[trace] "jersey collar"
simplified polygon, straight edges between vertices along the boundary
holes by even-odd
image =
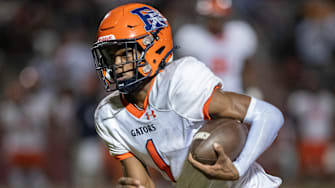
[[[124,95],[122,94],[120,95],[121,99],[121,101],[123,105],[129,113],[130,113],[137,118],[141,118],[141,117],[145,112],[148,104],[148,100],[151,89],[156,78],[155,76],[151,81],[150,86],[148,90],[147,94],[144,101],[143,108],[144,109],[140,109],[138,108],[133,104],[127,101]]]

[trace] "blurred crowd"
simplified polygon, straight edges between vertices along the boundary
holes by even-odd
[[[108,155],[105,146],[96,135],[93,115],[96,106],[101,98],[107,94],[103,89],[96,73],[90,49],[95,40],[96,30],[103,15],[111,8],[129,2],[144,2],[158,8],[168,19],[175,35],[186,24],[204,26],[209,22],[200,16],[195,8],[198,0],[85,0],[0,0],[0,7],[0,187],[22,188],[75,187],[111,187],[122,173],[118,162]],[[301,185],[318,186],[334,185],[335,173],[335,40],[335,2],[330,0],[233,0],[232,10],[228,17],[218,21],[241,20],[252,28],[257,40],[251,64],[247,66],[253,70],[253,84],[257,86],[257,90],[250,93],[279,107],[285,115],[285,124],[273,146],[263,154],[259,161],[268,172],[283,178],[285,187],[297,187]],[[176,45],[180,45],[180,49],[175,52],[176,58],[184,55],[182,42],[175,40]],[[162,182],[162,187],[167,184],[159,176],[153,172],[157,182]],[[198,46],[205,49],[209,42],[205,40]],[[246,45],[241,41],[240,46]]]

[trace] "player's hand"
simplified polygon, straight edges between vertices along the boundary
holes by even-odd
[[[118,181],[118,183],[117,188],[146,188],[142,185],[141,185],[139,180],[129,177],[121,177]]]
[[[226,155],[222,146],[214,142],[213,147],[216,152],[218,156],[218,158],[215,164],[213,165],[209,165],[203,164],[193,159],[192,155],[190,152],[188,159],[189,161],[192,165],[206,176],[211,179],[230,180],[235,180],[239,179],[239,174],[236,168],[233,164],[229,157]]]

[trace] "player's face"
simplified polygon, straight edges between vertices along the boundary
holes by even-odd
[[[109,55],[106,55],[107,59],[107,64],[114,67],[115,75],[116,73],[116,78],[118,82],[126,80],[131,78],[134,76],[136,68],[136,61],[140,56],[140,52],[139,52],[134,48],[111,48],[106,50],[105,49],[104,53]],[[115,78],[114,76],[113,79]]]
[[[129,49],[124,48],[122,49],[120,49],[115,52],[115,71],[118,76],[117,75],[117,80],[120,81],[128,79],[133,77],[134,75],[134,71],[132,70],[136,69],[136,61],[137,57],[140,57],[140,53],[134,49],[132,48],[127,48]]]

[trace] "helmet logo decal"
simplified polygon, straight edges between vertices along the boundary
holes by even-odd
[[[155,30],[160,28],[167,27],[168,27],[167,23],[167,19],[162,16],[158,11],[156,11],[144,6],[145,7],[137,8],[131,11],[132,14],[135,14],[140,17],[143,22],[145,25],[145,27],[144,27],[147,32]]]

